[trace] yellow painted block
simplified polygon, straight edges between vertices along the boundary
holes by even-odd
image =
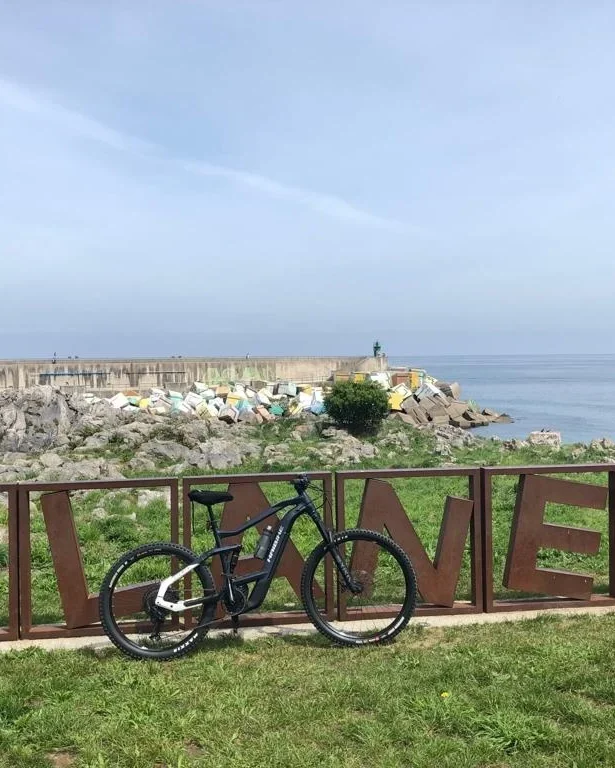
[[[236,406],[240,401],[244,399],[243,394],[235,392],[230,392],[226,398],[226,404],[230,406]]]
[[[364,372],[355,372],[353,375],[353,380],[356,381],[364,381],[368,378],[368,374]]]
[[[396,411],[400,411],[402,402],[405,398],[405,396],[397,392],[391,392],[389,396],[389,406],[391,410]]]
[[[413,391],[421,387],[427,378],[425,370],[421,369],[410,369],[410,386]]]
[[[139,401],[139,408],[140,408],[144,409],[149,407],[151,403],[151,401],[149,397],[148,398],[144,398]]]
[[[203,419],[207,419],[212,418],[212,414],[210,410],[209,404],[204,401],[198,404],[196,408],[196,413],[199,418]]]

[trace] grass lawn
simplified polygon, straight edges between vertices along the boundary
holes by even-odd
[[[47,652],[31,650],[0,655],[0,767],[68,766],[150,768],[199,766],[244,768],[271,767],[417,768],[441,766],[592,768],[615,765],[615,646],[615,617],[560,619],[548,617],[511,624],[481,625],[443,630],[426,630],[415,624],[390,646],[359,650],[338,649],[319,637],[272,638],[246,642],[230,639],[206,641],[202,651],[170,665],[126,661],[118,652]]]

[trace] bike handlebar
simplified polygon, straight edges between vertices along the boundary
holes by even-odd
[[[307,489],[310,484],[310,480],[305,473],[295,478],[291,483],[297,492],[298,493],[303,493]]]

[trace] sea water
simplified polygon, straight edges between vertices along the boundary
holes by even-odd
[[[560,430],[564,443],[585,442],[602,437],[615,438],[615,355],[554,355],[550,356],[450,356],[388,357],[391,366],[408,366],[426,369],[432,375],[443,380],[460,382],[462,399],[474,399],[482,408],[487,407],[511,415],[516,422],[508,425],[495,425],[475,430],[476,435],[525,438],[531,431],[544,429]]]

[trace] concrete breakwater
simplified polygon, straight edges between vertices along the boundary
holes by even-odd
[[[328,357],[181,358],[115,359],[64,359],[0,361],[0,391],[50,385],[68,393],[89,391],[105,396],[128,389],[142,391],[154,388],[187,390],[195,380],[223,384],[228,382],[254,380],[273,381],[286,380],[309,383],[327,381],[334,371],[362,371],[385,370],[388,366],[386,357],[332,356]]]

